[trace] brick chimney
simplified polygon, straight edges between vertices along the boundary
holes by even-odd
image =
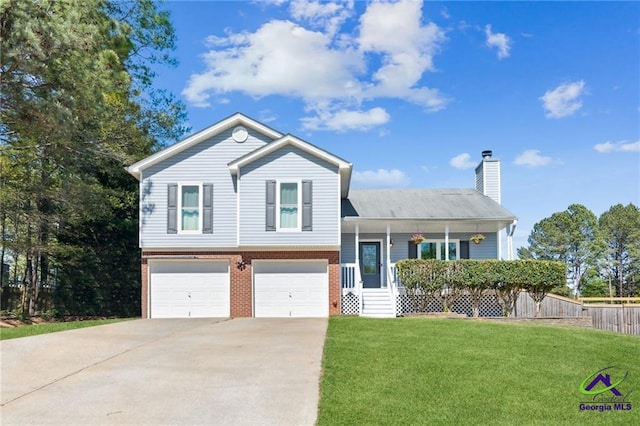
[[[482,160],[475,170],[476,176],[476,190],[484,195],[489,197],[501,205],[501,183],[500,160],[492,158],[492,150],[486,150],[482,152]]]

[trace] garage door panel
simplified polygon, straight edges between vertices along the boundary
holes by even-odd
[[[221,317],[229,317],[229,265],[227,261],[169,261],[150,262],[150,296],[151,318]]]
[[[275,261],[256,261],[254,265],[254,303],[256,317],[328,317],[328,278],[326,261],[293,261],[289,262]]]

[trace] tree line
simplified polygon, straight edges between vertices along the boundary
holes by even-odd
[[[572,204],[564,211],[555,213],[536,223],[528,239],[528,246],[518,249],[518,254],[521,259],[538,259],[562,261],[567,267],[567,284],[553,290],[556,293],[568,295],[595,296],[634,296],[640,294],[640,209],[631,203],[627,205],[617,204],[598,217],[582,204]]]
[[[125,166],[156,151],[165,141],[178,139],[184,132],[185,108],[171,94],[153,88],[156,67],[161,64],[174,65],[175,34],[168,14],[150,0],[131,2],[96,0],[35,1],[3,0],[0,4],[0,285],[3,293],[17,290],[20,300],[13,307],[16,312],[26,316],[45,310],[58,315],[103,315],[126,316],[138,315],[140,306],[140,275],[138,241],[138,183],[123,170]],[[44,303],[40,292],[50,293],[49,303]]]

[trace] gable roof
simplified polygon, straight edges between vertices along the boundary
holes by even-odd
[[[217,134],[239,125],[243,125],[267,136],[274,140],[281,138],[283,135],[279,132],[241,113],[236,113],[213,125],[194,134],[181,141],[135,163],[125,169],[139,180],[141,171],[173,156],[195,145],[208,139]]]
[[[231,174],[236,175],[240,168],[257,160],[269,154],[288,146],[293,146],[338,167],[341,180],[341,197],[345,197],[348,195],[352,168],[352,164],[343,159],[328,152],[310,143],[300,139],[290,134],[287,134],[281,138],[265,145],[233,161],[228,164]]]
[[[406,219],[415,220],[419,219],[442,220],[483,220],[512,221],[516,219],[515,215],[490,198],[483,195],[474,189],[380,189],[376,190],[351,190],[348,199],[342,200],[341,218],[387,219]]]

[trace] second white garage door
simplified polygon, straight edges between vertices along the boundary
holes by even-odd
[[[230,317],[229,261],[191,260],[153,260],[149,262],[150,280],[150,318],[182,318],[205,317]]]
[[[328,293],[328,262],[323,260],[287,261],[275,261],[253,260],[252,264],[254,277],[254,317],[327,317],[329,312]]]

